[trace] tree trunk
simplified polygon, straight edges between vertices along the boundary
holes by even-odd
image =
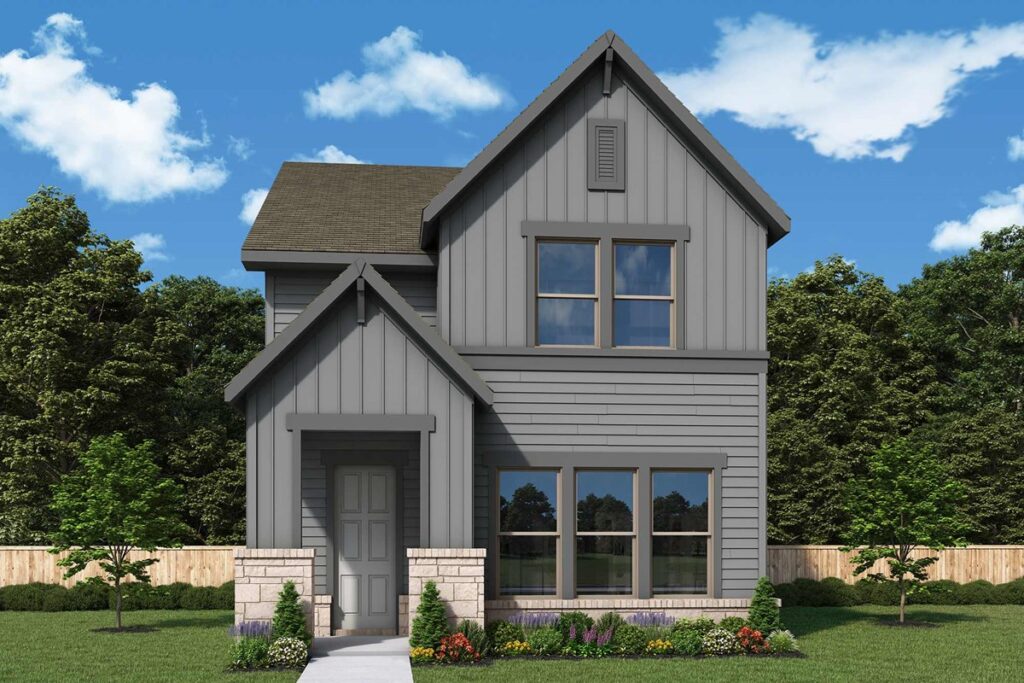
[[[116,622],[116,627],[118,631],[122,630],[122,617],[121,613],[122,605],[122,598],[120,577],[115,580],[115,600]]]
[[[899,585],[900,590],[899,611],[899,622],[902,626],[905,622],[906,594],[906,585],[901,581]]]

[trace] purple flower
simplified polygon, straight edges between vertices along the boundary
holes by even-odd
[[[603,632],[598,635],[596,643],[598,647],[603,647],[607,645],[612,638],[613,634],[613,630],[610,628]]]
[[[247,638],[264,638],[269,639],[271,635],[271,624],[266,621],[242,621],[229,628],[229,635]]]
[[[575,641],[577,635],[575,622],[570,624],[569,635],[568,639],[570,643],[571,642]]]
[[[626,621],[634,625],[642,627],[671,627],[674,623],[674,619],[670,617],[663,612],[639,612],[627,617]]]
[[[525,629],[535,629],[543,627],[555,625],[559,619],[559,615],[551,612],[523,612],[511,616],[508,620],[510,623],[522,626]]]
[[[585,631],[583,635],[582,642],[585,644],[593,644],[597,638],[597,626],[592,626]]]

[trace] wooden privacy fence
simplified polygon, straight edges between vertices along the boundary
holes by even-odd
[[[1024,577],[1024,546],[996,546],[979,545],[960,548],[950,548],[938,553],[939,560],[929,568],[929,577],[933,580],[951,580],[961,583],[977,580],[986,580],[996,584],[1003,583]],[[862,577],[854,575],[849,556],[836,546],[786,545],[768,547],[768,575],[773,583],[786,583],[798,578],[822,579],[828,577],[838,577],[851,584]],[[925,557],[932,553],[926,550],[914,551],[914,557]],[[875,564],[875,571],[885,571],[885,564],[881,562]]]
[[[131,559],[154,557],[160,560],[148,569],[154,585],[162,585],[178,582],[184,582],[200,586],[218,586],[234,578],[233,546],[186,546],[179,549],[160,549],[152,553],[134,552],[129,555]],[[87,570],[69,580],[63,579],[64,569],[55,565],[58,557],[49,553],[47,547],[33,546],[0,546],[0,586],[37,582],[62,584],[69,587],[86,577],[102,575],[101,571],[94,562]]]

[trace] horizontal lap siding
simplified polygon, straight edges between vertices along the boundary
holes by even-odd
[[[476,455],[478,466],[475,481],[474,503],[478,522],[475,545],[487,546],[490,510],[488,469],[483,466],[484,455],[490,451],[509,450],[606,452],[641,451],[665,454],[665,466],[686,466],[686,452],[725,452],[728,458],[722,481],[722,597],[748,596],[760,573],[765,558],[759,556],[763,522],[759,496],[763,485],[760,443],[762,426],[758,397],[759,379],[758,375],[670,373],[484,371],[480,373],[496,393],[492,408],[479,411],[476,430]]]
[[[550,107],[547,113],[514,144],[440,218],[439,242],[438,317],[442,336],[455,346],[528,346],[527,330],[527,246],[520,229],[523,221],[688,225],[691,239],[680,250],[684,281],[677,312],[685,319],[680,347],[697,350],[764,350],[764,302],[766,291],[766,232],[725,186],[665,124],[630,84],[613,75],[611,97],[603,97],[603,69],[594,69]],[[607,117],[625,119],[625,192],[588,191],[586,168],[586,119]]]
[[[434,415],[437,429],[430,434],[431,476],[436,488],[430,502],[430,543],[435,547],[458,546],[472,542],[470,475],[472,470],[472,397],[450,379],[429,354],[407,335],[404,324],[379,306],[372,292],[367,296],[366,325],[357,324],[354,292],[323,317],[288,353],[247,396],[253,419],[247,446],[251,464],[255,464],[254,481],[255,498],[249,522],[256,547],[290,547],[293,520],[301,511],[301,501],[292,501],[292,434],[284,427],[287,413]],[[304,463],[299,473],[312,501],[324,494],[314,486],[318,476],[327,474]],[[319,512],[314,503],[303,519],[312,520]],[[316,523],[310,521],[310,539],[314,538]]]
[[[273,320],[273,335],[280,334],[342,271],[316,271],[298,272],[268,273],[267,295],[268,301],[267,313]],[[431,326],[436,326],[437,309],[436,276],[433,272],[384,272],[383,276],[423,319]]]

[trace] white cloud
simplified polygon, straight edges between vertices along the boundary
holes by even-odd
[[[980,199],[983,205],[963,221],[949,220],[936,226],[934,235],[930,243],[931,248],[936,251],[962,250],[979,245],[982,233],[995,231],[1013,225],[1024,225],[1024,185],[1020,185],[1004,193],[992,193]]]
[[[129,238],[134,244],[135,249],[142,254],[145,261],[166,261],[170,258],[165,251],[166,247],[165,238],[160,234],[156,234],[147,232],[143,232],[135,235]]]
[[[243,194],[241,199],[243,207],[239,215],[239,219],[250,225],[254,222],[269,192],[268,188],[258,188],[249,190]]]
[[[367,70],[359,76],[345,70],[330,81],[304,93],[307,115],[349,119],[366,112],[389,116],[407,109],[421,110],[441,119],[448,119],[461,109],[475,111],[491,109],[502,105],[508,98],[504,91],[485,76],[472,74],[461,60],[444,52],[432,53],[419,49],[420,34],[400,25],[389,35],[363,48],[362,53]]]
[[[1020,136],[1012,136],[1008,138],[1008,158],[1012,161],[1018,161],[1024,159],[1024,135]]]
[[[95,81],[87,74],[88,64],[75,56],[71,41],[84,42],[84,24],[69,14],[55,14],[34,34],[41,53],[32,55],[18,48],[0,56],[0,125],[25,147],[54,157],[63,173],[79,178],[84,186],[115,202],[148,201],[183,191],[208,191],[221,187],[228,175],[222,160],[194,161],[187,152],[207,146],[208,140],[189,136],[177,130],[179,107],[174,93],[156,83],[141,85],[124,99],[116,88]],[[86,53],[95,54],[95,48],[85,47]]]
[[[901,161],[910,150],[912,130],[928,127],[951,113],[950,103],[967,77],[980,70],[996,67],[1003,59],[1024,57],[1024,22],[997,27],[984,26],[970,32],[880,34],[877,38],[822,43],[811,29],[771,15],[757,14],[746,23],[729,20],[718,22],[722,35],[714,53],[714,62],[709,68],[660,74],[668,86],[699,116],[725,111],[746,125],[757,128],[783,128],[791,131],[795,138],[809,142],[818,154],[844,160],[869,157]]]
[[[253,153],[252,145],[250,140],[246,138],[238,138],[229,135],[228,146],[228,151],[244,161],[251,157]]]
[[[330,144],[317,151],[312,156],[302,155],[298,155],[295,160],[304,161],[311,161],[329,163],[360,164],[368,163],[360,159],[343,151],[332,144]]]

